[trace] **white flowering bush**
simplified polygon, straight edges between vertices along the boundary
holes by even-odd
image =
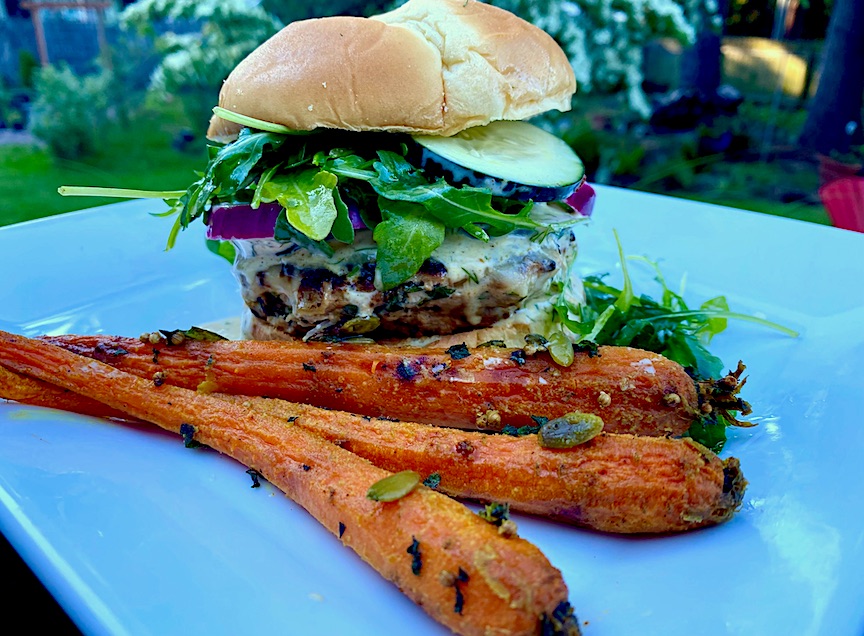
[[[716,23],[717,4],[715,0],[528,0],[492,0],[492,3],[513,12],[543,29],[556,39],[568,55],[575,72],[580,92],[603,92],[626,91],[627,101],[633,110],[643,116],[650,115],[650,106],[642,89],[643,73],[643,47],[652,40],[662,37],[672,37],[687,45],[692,44],[699,28],[708,17],[708,23]]]
[[[221,83],[241,60],[282,26],[271,14],[258,6],[251,6],[244,0],[139,0],[125,9],[120,17],[122,25],[145,35],[155,36],[155,44],[161,56],[161,60],[151,76],[150,89],[158,94],[179,96],[183,100],[191,120],[196,127],[206,126],[210,108],[215,105]],[[154,32],[153,24],[165,24],[166,30],[159,34]]]

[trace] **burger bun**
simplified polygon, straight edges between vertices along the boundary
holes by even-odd
[[[329,128],[357,131],[384,131],[451,136],[465,129],[499,120],[522,120],[553,109],[568,111],[577,83],[566,55],[547,33],[507,11],[475,0],[410,0],[396,10],[372,18],[332,17],[292,22],[254,51],[233,70],[220,91],[219,106],[233,112],[301,131]],[[221,142],[235,138],[241,126],[213,115],[207,137]]]

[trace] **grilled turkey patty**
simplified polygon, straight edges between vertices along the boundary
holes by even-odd
[[[251,313],[251,322],[259,321],[291,337],[310,339],[340,338],[361,333],[376,337],[417,337],[448,334],[490,326],[505,320],[537,323],[537,312],[551,311],[549,299],[554,282],[566,283],[576,252],[575,236],[570,228],[550,235],[542,242],[531,241],[529,232],[517,231],[484,243],[461,232],[449,235],[416,275],[395,289],[384,292],[376,282],[375,247],[370,230],[358,232],[353,245],[335,244],[333,257],[295,245],[285,245],[272,240],[234,240],[238,255],[234,271],[241,285],[244,302]],[[575,278],[570,284],[581,294],[581,283]]]

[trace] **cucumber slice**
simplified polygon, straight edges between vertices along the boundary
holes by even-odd
[[[476,172],[509,182],[542,188],[559,188],[576,185],[584,178],[584,167],[580,159],[565,141],[533,125],[520,121],[497,121],[487,125],[470,128],[450,137],[417,135],[412,138],[424,148],[446,160]]]
[[[551,187],[527,185],[494,177],[462,166],[444,158],[428,149],[418,145],[420,152],[418,157],[419,165],[423,168],[427,175],[434,178],[442,177],[450,184],[456,186],[466,186],[488,190],[492,195],[522,201],[544,202],[563,201],[569,197],[584,183],[584,179],[574,184]]]

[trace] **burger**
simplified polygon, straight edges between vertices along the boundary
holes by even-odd
[[[548,34],[503,9],[472,0],[410,0],[396,10],[369,18],[333,17],[300,21],[288,25],[245,58],[225,81],[206,136],[215,143],[205,174],[182,197],[177,229],[202,216],[210,239],[231,242],[235,247],[234,268],[245,301],[242,335],[253,339],[364,340],[477,345],[486,341],[522,347],[528,334],[557,339],[565,337],[559,309],[578,307],[584,295],[572,266],[577,250],[573,226],[590,213],[594,192],[585,184],[582,162],[564,141],[525,120],[551,110],[568,111],[577,85],[568,58]]]

